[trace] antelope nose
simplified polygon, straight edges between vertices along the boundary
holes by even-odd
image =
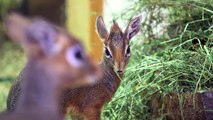
[[[116,72],[120,74],[124,72],[122,70],[118,70],[118,71]]]

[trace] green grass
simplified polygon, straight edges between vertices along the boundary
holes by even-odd
[[[134,51],[132,58],[132,62],[129,66],[126,71],[126,75],[119,89],[116,93],[112,100],[105,108],[103,115],[103,119],[117,120],[115,119],[124,120],[134,120],[151,119],[149,104],[150,98],[154,93],[158,92],[163,96],[169,93],[181,93],[190,92],[192,93],[213,90],[213,48],[205,46],[194,51],[184,49],[180,46],[168,47],[168,43],[164,45],[164,42],[158,42],[148,46],[153,48],[160,44],[161,50],[157,48],[157,51],[150,55],[146,55],[146,53],[140,51],[145,51],[146,46],[134,46],[132,51]]]
[[[212,4],[200,3],[192,8],[197,8],[196,12],[200,10],[199,14],[193,11],[193,15],[197,14],[194,16],[191,15],[192,10],[189,3],[184,6],[180,5],[178,10],[175,10],[173,14],[177,14],[176,17],[172,15],[170,16],[175,18],[175,23],[181,24],[183,28],[178,35],[174,35],[174,38],[168,39],[156,39],[146,40],[142,42],[140,40],[143,36],[139,36],[137,41],[132,41],[131,48],[131,60],[126,70],[125,76],[118,90],[112,100],[105,107],[102,113],[103,120],[141,120],[152,119],[152,115],[150,113],[150,108],[149,103],[153,94],[158,93],[163,96],[169,93],[193,93],[213,90],[213,28],[212,23],[213,13],[212,9],[209,9],[205,6],[212,6]],[[5,42],[4,44],[0,44],[0,111],[4,110],[6,106],[6,99],[11,82],[15,79],[23,67],[26,60],[22,50],[16,44],[9,42]],[[184,16],[181,22],[176,20],[181,16],[189,15],[187,16],[191,18],[186,21]],[[191,41],[197,39],[199,43],[197,45],[193,45]],[[163,112],[159,119],[164,119],[165,115]],[[190,6],[188,11],[181,10],[184,8]],[[204,38],[206,42],[205,44],[201,44]],[[176,6],[172,1],[170,7],[173,5]],[[168,34],[174,34],[170,30]],[[173,27],[174,31],[179,29]],[[179,104],[183,104],[181,100]],[[130,7],[133,8],[140,8],[138,7]],[[187,3],[187,1],[182,1]]]
[[[106,105],[102,117],[105,120],[139,120],[152,119],[152,115],[150,113],[150,108],[149,104],[151,97],[154,93],[159,93],[159,95],[163,96],[169,93],[193,93],[213,90],[213,39],[212,28],[207,30],[212,33],[207,37],[205,45],[201,44],[201,40],[197,37],[184,35],[187,33],[180,34],[177,38],[166,40],[156,40],[150,41],[141,45],[133,42],[132,47],[131,61],[126,71],[126,73],[121,85],[110,103]],[[194,45],[191,41],[197,39],[198,39],[199,43],[198,45]],[[165,115],[164,114],[158,119],[164,119]]]
[[[158,95],[163,97],[170,93],[193,93],[213,90],[213,25],[212,27],[213,19],[213,6],[212,2],[206,2],[194,0],[192,2],[179,0],[176,2],[169,2],[156,1],[155,4],[163,8],[165,6],[171,8],[170,19],[173,18],[170,25],[172,29],[165,34],[171,35],[166,39],[164,38],[158,39],[151,36],[147,37],[139,36],[137,41],[132,41],[131,50],[131,60],[128,66],[120,87],[111,101],[106,105],[102,114],[102,119],[107,120],[145,120],[149,119],[152,120],[151,109],[150,105],[151,97],[157,93]],[[129,18],[140,11],[142,7],[152,7],[154,3],[150,1],[137,0],[139,1],[131,7],[120,16]],[[161,109],[159,109],[161,115],[158,120],[165,119],[166,113],[163,113],[164,109],[164,102]],[[143,25],[142,27],[142,33],[151,32],[149,31],[143,31]],[[180,104],[184,104],[180,99]],[[158,18],[162,16],[154,16]],[[197,41],[196,45],[193,41]]]
[[[10,87],[12,82],[16,77],[19,73],[23,66],[25,62],[25,58],[22,50],[19,46],[8,40],[6,39],[8,39],[5,34],[3,23],[2,25],[3,18],[8,12],[8,11],[12,9],[17,8],[17,4],[18,6],[20,2],[20,0],[0,0],[0,112],[4,110],[5,110],[6,104],[6,100],[8,93]]]
[[[22,49],[16,44],[15,44],[11,42],[4,42],[4,43],[0,45],[0,81],[0,111],[1,111],[5,110],[6,106],[6,101],[9,89],[10,89],[11,84],[16,77],[19,73],[23,67],[26,60],[25,61],[25,56]]]
[[[183,44],[180,39],[172,39],[174,40],[160,41],[155,41],[141,45],[133,42],[131,47],[132,51],[131,61],[127,68],[126,73],[121,85],[110,103],[105,106],[102,117],[106,120],[114,120],[119,119],[121,120],[150,119],[151,117],[149,110],[150,109],[148,105],[151,95],[157,92],[163,95],[172,92],[182,93],[185,92],[198,92],[210,90],[213,90],[213,47],[208,47],[213,44],[212,38],[206,45],[199,45],[201,46],[193,50],[193,45],[191,44],[191,40],[186,40]],[[2,44],[0,50],[0,69],[0,111],[4,110],[6,106],[6,100],[8,92],[12,82],[16,77],[20,71],[23,67],[26,60],[23,51],[15,43],[7,42]],[[162,117],[163,120],[163,114]]]
[[[1,79],[0,86],[0,111],[1,111],[5,110],[6,106],[6,101],[9,89],[11,85],[11,82],[7,80],[6,81],[2,81]]]

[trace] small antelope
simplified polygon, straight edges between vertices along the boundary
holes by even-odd
[[[122,31],[116,22],[114,20],[109,33],[106,28],[102,17],[100,15],[96,21],[96,26],[97,32],[102,40],[104,45],[104,54],[103,59],[100,65],[103,70],[104,74],[103,80],[92,86],[83,87],[74,89],[70,89],[64,92],[61,102],[63,114],[71,113],[72,119],[81,119],[85,118],[88,120],[100,120],[101,115],[101,111],[105,103],[109,102],[115,93],[120,83],[124,73],[125,68],[128,63],[130,56],[130,39],[134,36],[139,32],[141,23],[141,16],[136,17],[130,21],[124,33]]]
[[[24,17],[14,13],[13,13],[6,17],[5,21],[5,25],[8,36],[18,43],[22,45],[26,53],[28,58],[28,62],[18,79],[18,84],[14,85],[12,88],[8,99],[12,102],[10,105],[16,104],[16,109],[12,112],[8,111],[0,116],[0,120],[62,120],[63,116],[59,109],[59,97],[66,88],[72,88],[86,85],[93,84],[99,80],[102,74],[99,67],[92,62],[88,56],[86,56],[84,49],[79,41],[74,37],[70,35],[64,30],[40,18],[37,18],[30,20]]]
[[[100,65],[100,67],[103,69],[104,79],[93,85],[85,87],[77,88],[73,89],[71,88],[65,91],[64,92],[60,102],[61,111],[65,114],[67,113],[71,113],[73,119],[85,118],[89,120],[100,120],[101,110],[105,103],[109,102],[115,93],[120,83],[126,66],[129,60],[130,54],[130,45],[129,45],[131,38],[137,34],[140,29],[141,16],[136,17],[130,21],[124,33],[122,31],[114,20],[109,33],[106,28],[102,17],[100,15],[96,21],[96,28],[99,35],[102,40],[105,47],[103,59]],[[20,84],[22,84],[23,79],[20,75],[20,77],[17,81],[13,86],[9,94],[7,102],[7,111],[14,111],[17,107],[17,100],[20,96],[21,90]]]

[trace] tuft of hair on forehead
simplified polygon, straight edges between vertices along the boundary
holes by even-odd
[[[114,20],[113,19],[113,23],[110,29],[110,33],[112,31],[121,31],[122,33],[122,31],[119,26],[117,22]]]
[[[112,41],[112,44],[116,47],[123,47],[125,38],[123,32],[122,31],[115,20],[113,20],[113,23],[110,30],[109,38],[108,38],[111,43]]]

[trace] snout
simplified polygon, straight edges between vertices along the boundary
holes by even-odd
[[[78,68],[74,69],[68,69],[70,70],[74,70],[70,72],[67,72],[66,77],[67,75],[66,80],[67,80],[65,85],[66,85],[65,87],[77,88],[80,87],[90,86],[95,84],[102,80],[103,80],[103,72],[100,66],[89,58],[90,57],[85,57],[85,60],[86,58],[85,64]],[[63,73],[62,75],[64,75]]]
[[[88,69],[87,74],[88,72],[87,78],[86,78],[88,83],[93,84],[94,84],[102,80],[103,76],[103,71],[100,65],[97,64],[99,63],[94,62],[96,61],[90,60],[92,59],[88,57],[87,62],[88,60],[88,67],[87,65]]]
[[[125,69],[125,62],[117,62],[115,65],[115,71],[119,74],[123,74]]]
[[[122,74],[123,72],[123,70],[117,70],[118,75],[119,74]]]

